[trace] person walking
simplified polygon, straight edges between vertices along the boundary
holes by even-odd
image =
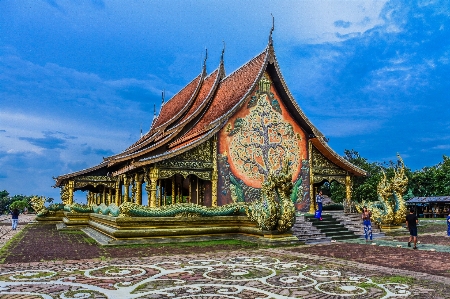
[[[12,230],[16,230],[18,223],[19,214],[19,210],[16,208],[15,207],[11,213],[12,217]]]
[[[448,212],[447,221],[447,228],[448,226],[447,230],[447,234],[449,238],[450,236],[450,211]]]
[[[318,194],[316,196],[316,200],[317,208],[315,218],[317,218],[321,221],[323,220],[321,216],[322,212],[323,205],[322,207],[323,200],[324,198],[322,194],[322,190],[320,190]]]
[[[412,208],[411,207],[410,212],[406,217],[406,225],[410,233],[410,237],[408,243],[408,247],[411,247],[411,243],[412,241],[414,242],[414,246],[413,249],[417,249],[417,245],[416,247],[417,241],[417,229],[418,219],[414,212],[414,208]]]
[[[366,208],[368,207],[363,207],[362,217],[361,215],[361,217],[363,221],[364,231],[365,239],[367,243],[369,239],[372,240],[372,236],[371,219],[371,212]]]

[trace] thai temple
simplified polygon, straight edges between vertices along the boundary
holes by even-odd
[[[145,202],[151,207],[156,208],[179,203],[189,203],[207,207],[219,207],[232,203],[251,202],[261,197],[262,184],[272,174],[280,172],[286,161],[292,176],[292,199],[297,210],[314,212],[314,195],[323,183],[335,181],[346,186],[346,197],[350,202],[351,196],[352,177],[364,176],[365,172],[350,163],[331,149],[325,137],[308,119],[290,92],[281,72],[270,35],[267,47],[234,72],[226,75],[222,50],[221,60],[216,69],[208,74],[206,70],[206,59],[199,74],[169,100],[163,103],[148,132],[122,152],[106,158],[96,166],[56,177],[55,187],[61,188],[61,198],[64,204],[72,204],[75,191],[86,191],[88,205],[113,204],[119,206],[127,201],[140,205]]]

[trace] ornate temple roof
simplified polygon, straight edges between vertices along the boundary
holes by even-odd
[[[115,175],[127,172],[135,168],[160,161],[182,153],[196,146],[210,138],[222,128],[228,120],[245,102],[248,97],[255,89],[259,81],[266,71],[273,79],[273,83],[280,93],[283,102],[289,110],[293,117],[302,127],[309,136],[315,136],[311,139],[314,146],[328,159],[353,175],[362,176],[367,173],[353,165],[333,151],[327,144],[323,135],[309,120],[300,108],[290,92],[282,76],[275,54],[271,38],[269,44],[263,51],[226,77],[222,58],[219,67],[207,76],[205,64],[201,73],[168,101],[162,105],[159,115],[154,121],[149,131],[136,142],[119,154],[105,158],[103,162],[96,166],[85,170],[61,176],[56,179],[56,186],[60,186],[63,180],[103,169],[104,173],[109,172]]]

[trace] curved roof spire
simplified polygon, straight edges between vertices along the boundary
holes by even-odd
[[[205,52],[206,52],[203,64],[203,71],[206,71],[206,62],[208,57],[208,53],[207,48],[205,48]]]
[[[223,63],[225,48],[225,43],[223,40],[223,47],[221,55],[221,63]]]
[[[272,13],[271,12],[272,20],[272,25],[269,36],[269,44],[272,44],[273,42],[272,38],[272,34],[274,30],[274,17]]]

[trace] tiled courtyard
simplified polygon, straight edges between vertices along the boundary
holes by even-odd
[[[234,251],[205,252],[199,247],[198,253],[176,254],[142,257],[118,258],[101,257],[93,259],[63,260],[25,263],[12,263],[0,265],[0,298],[168,298],[240,298],[244,299],[295,298],[450,298],[450,278],[404,270],[315,255],[315,245],[307,247],[307,253],[295,252],[292,247],[249,249]],[[391,246],[386,241],[383,246]]]

